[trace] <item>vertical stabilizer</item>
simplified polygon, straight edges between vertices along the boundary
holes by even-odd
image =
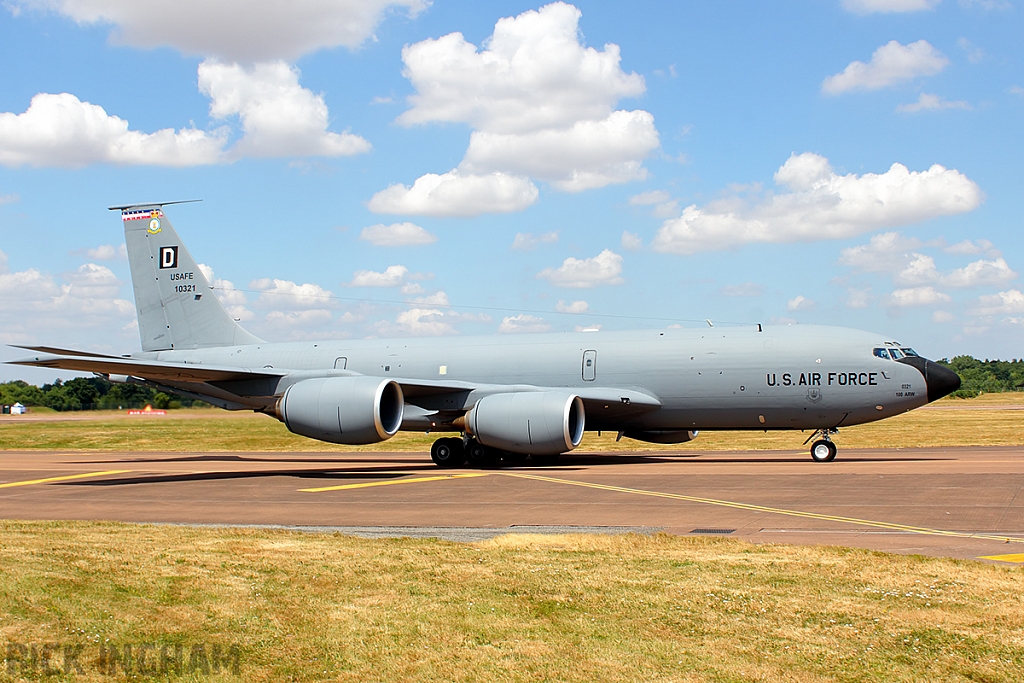
[[[262,341],[246,331],[228,314],[163,211],[163,204],[110,207],[121,212],[134,291],[142,347],[143,351],[175,350],[258,343]]]

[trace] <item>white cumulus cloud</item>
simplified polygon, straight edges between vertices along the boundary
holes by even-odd
[[[439,290],[433,293],[415,297],[411,300],[414,304],[433,306],[450,306],[450,300],[447,294],[443,290]]]
[[[126,2],[122,0],[8,0],[4,5],[17,13],[24,10],[55,11],[81,24],[107,24],[115,27],[110,37],[113,43],[148,49],[168,45],[186,54],[214,56],[233,61],[251,62],[281,59],[294,60],[303,55],[317,50],[342,46],[355,49],[371,36],[389,8],[403,8],[413,17],[429,5],[429,0],[292,0],[286,3],[268,2],[255,4],[249,0],[147,0],[143,2]]]
[[[790,191],[766,195],[758,201],[739,196],[713,201],[702,207],[692,205],[685,208],[680,217],[665,221],[653,241],[655,250],[684,254],[737,247],[749,243],[783,243],[845,238],[880,228],[910,224],[945,215],[951,215],[973,210],[982,202],[982,192],[975,183],[959,172],[936,164],[924,171],[911,171],[904,165],[895,162],[885,174],[838,175],[824,157],[810,152],[791,156],[775,175],[775,184]]]
[[[527,314],[520,314],[522,315],[504,317],[498,329],[498,333],[529,333],[546,332],[551,330],[551,326],[542,318]]]
[[[232,130],[226,125],[208,132],[192,126],[178,130],[169,128],[150,133],[130,130],[128,122],[68,93],[37,93],[24,113],[0,112],[0,165],[75,168],[100,163],[183,167],[233,161],[243,157],[346,156],[370,151],[370,143],[358,135],[328,131],[329,113],[323,97],[299,85],[298,70],[284,61],[321,48],[344,45],[354,49],[368,38],[389,7],[403,7],[413,16],[428,5],[428,0],[298,0],[290,3],[253,6],[250,0],[121,2],[117,0],[11,0],[4,5],[17,16],[27,10],[56,12],[83,24],[113,24],[112,41],[149,49],[166,44],[183,52],[207,57],[198,70],[199,89],[211,98],[210,115],[217,120],[238,120],[242,135],[235,145],[227,149]]]
[[[106,261],[127,258],[126,245],[123,243],[116,247],[112,245],[103,245],[93,248],[89,248],[85,250],[85,255],[92,259]]]
[[[262,278],[250,282],[249,288],[260,292],[257,304],[264,308],[282,310],[324,309],[333,305],[333,293],[313,283],[298,284],[292,281],[273,278]]]
[[[886,303],[891,306],[898,307],[904,307],[923,306],[949,302],[952,300],[949,295],[937,290],[931,286],[922,286],[920,287],[897,289],[888,295]]]
[[[666,202],[671,199],[671,194],[664,190],[650,190],[630,196],[628,201],[630,205],[639,206],[652,205]]]
[[[952,287],[970,287],[986,285],[1002,285],[1017,278],[1018,274],[1012,270],[1003,258],[998,258],[994,260],[981,260],[975,261],[962,268],[957,269],[945,275],[941,279],[942,284]]]
[[[388,267],[382,272],[378,272],[366,270],[356,271],[349,285],[359,287],[393,287],[400,286],[404,283],[409,271],[404,265],[393,265]]]
[[[225,119],[238,116],[244,136],[231,149],[232,157],[346,156],[368,152],[372,146],[364,138],[348,133],[328,132],[328,110],[323,97],[299,85],[299,70],[283,62],[261,63],[248,68],[235,64],[223,64],[213,60],[206,60],[198,66],[199,90],[211,98],[210,113],[214,118]]]
[[[976,260],[960,268],[947,272],[940,271],[933,257],[916,250],[926,245],[915,238],[905,238],[897,233],[891,232],[873,236],[868,244],[843,249],[838,263],[854,268],[857,272],[891,273],[894,284],[902,286],[937,284],[945,287],[962,288],[989,285],[1002,285],[1014,279],[1018,276],[988,240],[980,240],[976,243],[968,240],[944,249],[947,253],[966,255],[986,252],[995,258]]]
[[[409,97],[412,107],[397,119],[405,125],[433,122],[463,122],[476,129],[502,133],[524,133],[548,129],[568,129],[581,120],[598,121],[608,117],[619,98],[641,96],[646,89],[642,75],[621,71],[619,46],[607,43],[601,51],[583,45],[578,24],[582,12],[572,5],[557,2],[498,21],[492,34],[481,51],[457,32],[411,45],[403,49],[404,72],[417,92]]]
[[[628,231],[623,231],[620,242],[624,250],[635,251],[639,250],[644,246],[641,238],[638,234]]]
[[[0,164],[10,167],[24,166],[77,168],[97,163],[182,167],[216,163],[222,160],[222,151],[228,140],[226,130],[208,132],[192,128],[178,130],[164,129],[150,134],[131,130],[126,120],[110,115],[100,106],[82,101],[68,93],[55,94],[41,93],[33,97],[27,110],[20,114],[0,112]]]
[[[542,271],[536,276],[540,279],[545,279],[555,286],[569,288],[589,288],[601,285],[615,285],[622,284],[625,280],[621,277],[622,267],[622,256],[606,249],[595,257],[584,259],[566,258],[561,266],[557,268],[548,268]]]
[[[449,217],[456,216],[474,216],[486,213],[506,213],[524,210],[535,202],[540,191],[529,179],[497,172],[483,175],[463,174],[456,169],[442,175],[427,174],[417,179],[411,187],[400,184],[394,184],[374,195],[366,205],[374,213],[403,214]]]
[[[364,228],[360,233],[360,239],[367,241],[376,246],[392,247],[422,245],[430,244],[437,241],[438,237],[420,226],[410,222],[404,222],[387,225],[378,224]]]
[[[833,95],[856,90],[876,90],[890,87],[923,76],[930,76],[941,72],[949,63],[948,59],[924,39],[904,46],[895,39],[875,50],[869,63],[858,61],[851,62],[842,72],[828,77],[822,82],[822,92]]]
[[[11,272],[6,255],[0,250],[0,343],[33,343],[60,336],[67,345],[84,344],[89,336],[104,335],[109,338],[112,330],[124,329],[135,317],[134,303],[120,297],[121,282],[108,267],[92,263],[87,263],[57,278],[34,268]],[[83,335],[81,342],[71,341],[77,333]]]
[[[916,238],[907,238],[896,232],[886,232],[871,237],[868,244],[842,249],[838,263],[851,267],[860,272],[894,272],[904,268],[917,255],[914,251],[922,246],[922,242]]]
[[[469,147],[460,168],[477,173],[501,171],[548,181],[557,189],[573,192],[602,187],[612,184],[644,179],[647,174],[641,164],[644,157],[660,145],[652,115],[645,111],[615,111],[601,121],[579,121],[567,129],[547,129],[524,133],[507,133],[476,131],[471,135]]]
[[[488,323],[492,322],[490,317],[485,314],[474,314],[462,313],[452,310],[440,310],[436,308],[413,307],[398,314],[394,323],[387,321],[380,321],[375,326],[378,333],[384,336],[444,336],[455,335],[459,333],[456,324],[461,322],[478,323]]]
[[[579,28],[580,10],[562,1],[497,21],[492,35],[478,49],[459,32],[417,43],[403,49],[404,74],[416,90],[408,99],[411,107],[397,119],[403,125],[449,122],[469,124],[473,129],[463,163],[445,175],[428,174],[416,180],[412,188],[395,184],[371,198],[370,207],[374,211],[436,215],[473,215],[521,210],[535,201],[538,194],[530,179],[544,180],[560,191],[574,192],[646,178],[643,160],[661,144],[651,114],[641,110],[630,111],[614,109],[620,98],[640,96],[646,90],[643,76],[621,70],[619,46],[608,44],[601,50],[583,45]],[[489,179],[484,192],[450,192],[446,202],[427,193],[442,184],[465,185],[471,177],[477,184]],[[496,192],[499,179],[516,180],[517,186]]]
[[[805,310],[811,308],[815,305],[814,301],[807,298],[802,295],[798,295],[795,297],[787,301],[787,310],[792,312],[793,311]]]
[[[893,275],[893,280],[897,285],[912,285],[937,282],[941,277],[937,269],[933,257],[922,254],[914,253],[907,265]]]
[[[980,239],[976,241],[967,239],[949,246],[945,248],[946,253],[969,255],[984,253],[992,257],[997,257],[1001,254],[995,250],[991,241],[984,239]]]
[[[560,313],[580,314],[589,311],[589,305],[587,301],[583,300],[578,300],[567,302],[559,300],[556,306],[556,311]]]
[[[1024,292],[1016,289],[1012,289],[992,295],[986,295],[980,296],[970,311],[974,316],[986,316],[1024,313]]]
[[[958,101],[952,101],[946,100],[937,95],[933,94],[921,93],[917,101],[913,103],[897,105],[896,111],[903,113],[915,113],[923,111],[932,111],[949,109],[972,110],[973,108],[968,102],[960,100]]]

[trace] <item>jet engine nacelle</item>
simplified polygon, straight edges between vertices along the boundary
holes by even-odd
[[[277,405],[278,416],[291,432],[319,440],[342,444],[353,445],[376,443],[391,438],[401,427],[404,405],[404,397],[400,386],[392,380],[367,376],[353,376],[310,379],[298,382],[287,389]]]
[[[632,439],[650,443],[667,444],[683,443],[693,440],[698,435],[698,431],[694,430],[648,430],[644,431],[636,430],[627,430],[623,432],[623,436]]]
[[[579,396],[569,392],[543,391],[495,394],[480,399],[466,416],[466,429],[483,445],[517,453],[536,455],[553,455],[572,450],[579,445],[584,432],[585,415],[583,403]]]

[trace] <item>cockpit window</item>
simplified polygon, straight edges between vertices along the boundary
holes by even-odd
[[[890,360],[898,360],[907,357],[916,357],[920,356],[912,348],[903,348],[891,347],[887,348],[877,347],[873,349],[873,355],[879,358]]]

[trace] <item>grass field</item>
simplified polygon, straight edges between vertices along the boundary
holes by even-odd
[[[853,549],[753,545],[731,540],[666,536],[507,536],[474,545],[411,539],[377,540],[283,532],[89,523],[0,523],[4,541],[0,562],[0,632],[7,643],[8,660],[0,681],[14,680],[26,667],[24,653],[44,643],[81,648],[75,681],[126,680],[128,675],[108,676],[99,663],[99,647],[148,649],[150,672],[129,660],[129,675],[134,680],[359,681],[928,681],[1020,681],[1024,666],[1024,570],[962,561],[885,555]],[[188,673],[187,654],[197,644],[227,652],[237,646],[239,673]],[[186,673],[160,673],[155,652],[178,645],[185,651]]]
[[[46,449],[53,450],[176,451],[351,451],[352,447],[317,442],[289,433],[282,423],[267,416],[248,413],[232,414],[213,409],[173,411],[162,417],[127,417],[123,413],[45,414],[45,420],[31,421],[8,417],[0,419],[0,450]],[[925,408],[874,423],[842,429],[836,440],[840,448],[875,447],[913,447],[959,445],[1024,445],[1024,393],[986,394],[974,399],[944,399]],[[647,444],[626,439],[616,443],[614,433],[587,433],[579,451],[802,449],[809,432],[745,432],[702,432],[696,440],[687,444],[666,446]],[[373,451],[428,451],[437,434],[401,433],[388,441],[358,449]]]

